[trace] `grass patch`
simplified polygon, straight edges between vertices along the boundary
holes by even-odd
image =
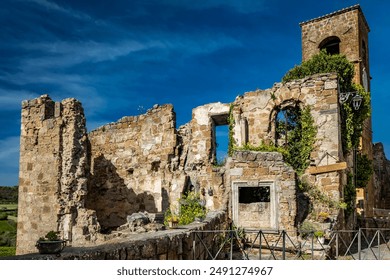
[[[0,246],[7,247],[12,247],[16,245],[16,222],[15,222],[11,220],[0,220]]]
[[[15,216],[8,216],[8,220],[10,220],[16,223],[17,221],[17,217]]]
[[[7,220],[0,220],[0,235],[3,232],[9,231],[11,232],[16,231],[16,227],[15,223],[11,222]]]
[[[17,210],[18,206],[18,204],[0,204],[0,210]]]
[[[16,254],[16,247],[1,247],[0,245],[0,257],[13,256]]]

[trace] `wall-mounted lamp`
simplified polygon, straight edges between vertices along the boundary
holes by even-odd
[[[360,95],[356,94],[352,99],[352,104],[354,109],[357,110],[359,109],[362,102],[362,98],[363,99]]]
[[[339,101],[342,105],[343,104],[348,101],[349,97],[352,96],[351,102],[354,109],[355,110],[359,110],[360,107],[363,99],[357,92],[348,92],[344,93],[340,93],[339,97]]]

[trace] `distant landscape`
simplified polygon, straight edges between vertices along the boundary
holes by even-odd
[[[8,187],[4,186],[0,186],[0,257],[5,256],[15,255],[16,243],[16,231],[17,219],[18,197],[18,186]]]

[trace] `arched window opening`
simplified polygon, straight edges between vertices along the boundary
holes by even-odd
[[[340,42],[341,42],[339,38],[335,36],[331,36],[333,37],[329,37],[323,40],[319,46],[319,49],[322,50],[326,50],[327,53],[331,55],[338,54],[340,53],[340,46],[339,48]]]
[[[289,106],[291,107],[286,107],[278,111],[275,120],[275,142],[276,146],[282,147],[289,145],[289,143],[294,141],[297,136],[297,131],[300,125],[299,119],[301,114],[299,106]]]

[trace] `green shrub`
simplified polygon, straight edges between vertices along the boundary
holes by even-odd
[[[194,193],[196,192],[190,192],[180,200],[180,207],[179,224],[182,225],[186,225],[191,223],[195,221],[195,218],[201,218],[201,219],[205,218],[206,214],[206,210],[205,208],[200,202],[199,196]]]
[[[287,82],[296,79],[300,79],[314,74],[325,73],[330,73],[335,72],[338,74],[340,86],[340,90],[343,92],[347,92],[352,91],[352,82],[354,75],[354,67],[352,63],[348,61],[345,55],[340,54],[330,55],[323,51],[319,52],[321,53],[315,55],[310,59],[306,61],[302,62],[302,64],[294,67],[286,73],[282,80],[283,82]]]
[[[49,231],[45,236],[46,237],[40,237],[39,240],[43,240],[54,241],[60,240],[59,235],[58,237],[58,232],[53,231]]]

